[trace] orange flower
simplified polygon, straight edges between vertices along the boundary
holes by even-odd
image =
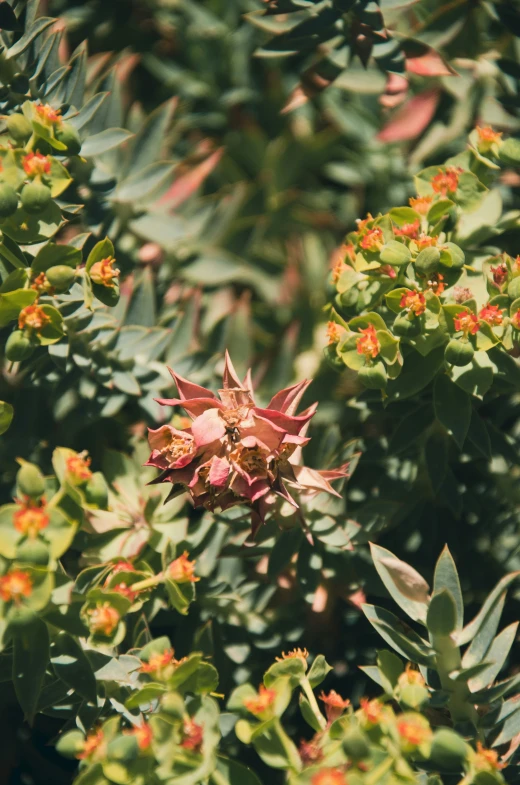
[[[498,326],[502,324],[503,320],[503,311],[496,305],[492,305],[488,304],[480,310],[478,315],[479,319],[483,321],[492,326]]]
[[[356,219],[357,228],[357,232],[359,233],[364,232],[369,222],[373,221],[374,219],[371,213],[367,213],[367,217],[364,219]]]
[[[54,124],[61,122],[61,111],[53,109],[50,105],[46,104],[39,104],[35,107],[40,119],[47,123]]]
[[[343,699],[336,691],[332,690],[327,695],[322,691],[319,698],[326,706],[326,713],[329,723],[333,722],[342,715],[346,708],[350,705],[350,701],[347,699]]]
[[[418,197],[410,197],[409,202],[410,206],[417,212],[422,215],[426,215],[430,208],[434,197],[428,196],[420,196]]]
[[[402,294],[399,304],[401,308],[406,308],[417,317],[423,314],[426,309],[426,302],[424,294],[421,292],[409,291]]]
[[[18,320],[18,326],[20,330],[25,328],[32,331],[39,332],[51,321],[49,316],[45,313],[41,307],[37,305],[29,305],[22,309],[20,312]]]
[[[34,278],[30,286],[30,288],[38,292],[38,294],[47,293],[51,294],[54,292],[54,288],[49,282],[44,272],[42,272]]]
[[[113,267],[115,260],[113,257],[108,257],[93,264],[89,272],[89,276],[94,283],[107,287],[112,288],[115,286],[115,282],[120,274],[119,269]]]
[[[459,174],[465,171],[459,167],[447,167],[445,170],[439,169],[439,173],[432,178],[431,185],[434,191],[444,196],[455,193],[458,186]]]
[[[519,309],[512,315],[511,320],[511,322],[514,328],[518,330],[520,330],[520,309]]]
[[[296,648],[288,652],[282,652],[282,656],[275,658],[277,662],[282,662],[287,659],[301,658],[306,664],[309,654],[307,649]]]
[[[442,294],[446,288],[444,282],[444,276],[439,273],[435,273],[430,276],[427,282],[427,286],[434,294],[438,296]]]
[[[496,771],[505,768],[507,764],[499,762],[498,758],[498,754],[495,750],[485,749],[481,743],[477,741],[477,751],[474,763],[477,771]]]
[[[398,681],[399,686],[402,687],[412,685],[425,686],[425,681],[421,673],[413,667],[411,663],[407,663],[405,671],[399,676]]]
[[[143,721],[140,725],[136,725],[130,730],[124,731],[125,735],[131,735],[135,736],[138,745],[141,750],[145,750],[149,748],[153,739],[153,733],[150,725]]]
[[[175,559],[168,567],[168,577],[176,583],[181,583],[196,582],[200,580],[195,574],[196,561],[189,561],[189,554],[186,550],[182,555]]]
[[[375,358],[379,354],[381,347],[380,343],[377,337],[377,333],[374,325],[369,325],[368,327],[360,330],[360,336],[356,339],[357,351],[358,354],[363,354],[367,360],[370,358]]]
[[[183,738],[181,744],[182,748],[195,752],[200,752],[203,741],[203,726],[198,724],[190,719],[185,719],[183,725]]]
[[[66,461],[66,471],[69,479],[75,484],[81,484],[87,482],[92,476],[92,472],[89,467],[91,463],[91,460],[86,451],[82,451],[82,452],[68,457]]]
[[[469,334],[475,335],[479,330],[479,325],[477,316],[471,312],[461,311],[456,316],[454,319],[454,326],[456,331],[462,331],[466,336]]]
[[[482,127],[476,126],[476,129],[478,137],[478,141],[477,146],[480,152],[486,152],[490,150],[493,145],[501,140],[502,134],[503,133],[494,131],[491,126],[486,126]]]
[[[376,725],[381,721],[383,714],[383,703],[377,699],[369,700],[363,697],[360,701],[360,705],[363,718],[368,725]]]
[[[345,258],[348,257],[353,261],[355,258],[355,250],[353,244],[343,244],[332,252],[331,257],[332,277],[332,281],[335,285],[337,283],[342,273],[347,267],[345,263]]]
[[[336,344],[341,340],[344,329],[339,325],[335,322],[329,321],[327,325],[327,329],[326,333],[328,340],[328,345]]]
[[[110,591],[118,593],[128,598],[133,603],[139,594],[139,592],[134,590],[124,582],[122,582],[110,587]]]
[[[384,238],[382,230],[378,227],[368,230],[366,234],[360,239],[359,244],[362,249],[373,252],[378,252],[384,243]]]
[[[491,266],[490,269],[492,273],[494,283],[498,286],[502,286],[505,281],[507,280],[509,273],[508,269],[506,264],[502,263],[495,267]]]
[[[426,720],[420,715],[403,715],[398,718],[396,726],[399,735],[406,744],[413,747],[417,747],[426,742],[431,738],[432,732]]]
[[[420,222],[418,218],[417,220],[412,223],[407,223],[400,227],[395,227],[394,232],[395,236],[404,236],[413,239],[417,239],[419,232],[420,226]]]
[[[25,502],[16,501],[20,508],[13,515],[15,529],[24,535],[32,539],[36,538],[41,531],[48,526],[50,520],[45,510],[45,503],[39,504],[33,504],[29,499]]]
[[[419,251],[425,249],[423,248],[429,247],[436,246],[438,241],[437,237],[430,236],[423,233],[416,239],[417,248],[418,246]]]
[[[139,670],[144,673],[152,674],[154,678],[163,679],[168,679],[173,672],[174,668],[178,663],[178,661],[174,659],[174,648],[164,649],[162,654],[156,653],[152,654],[147,662],[143,662]]]
[[[276,694],[275,690],[267,689],[264,685],[260,685],[257,696],[250,698],[245,698],[243,702],[244,707],[253,715],[261,717],[271,710],[274,704],[276,698]]]
[[[51,169],[51,162],[48,156],[37,153],[31,152],[22,158],[22,165],[25,172],[28,176],[32,178],[49,174]]]
[[[104,736],[102,728],[88,734],[84,743],[83,750],[75,756],[76,758],[82,760],[92,758],[95,752],[103,753],[104,749]]]
[[[98,603],[95,608],[89,609],[87,613],[89,617],[88,622],[90,631],[94,634],[101,634],[109,638],[117,627],[121,618],[119,612],[107,602],[102,603]]]
[[[0,598],[5,602],[14,602],[19,605],[23,597],[29,597],[32,592],[33,583],[28,572],[14,569],[9,572],[0,578]]]
[[[299,746],[299,751],[300,757],[304,766],[312,765],[314,763],[321,761],[324,756],[319,744],[320,738],[320,734],[316,734],[309,742],[302,740]]]
[[[311,785],[347,785],[347,780],[343,772],[336,768],[329,768],[325,769],[322,769],[311,777]]]

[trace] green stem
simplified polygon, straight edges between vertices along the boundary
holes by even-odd
[[[448,706],[453,722],[470,722],[477,726],[477,713],[471,702],[469,687],[465,681],[457,682],[450,678],[450,673],[461,668],[461,657],[459,649],[450,636],[432,636],[432,643],[437,655],[436,659],[437,669],[443,689],[447,691],[450,695]]]
[[[161,571],[159,574],[147,579],[131,584],[130,588],[134,591],[140,591],[152,588],[162,582],[163,582],[164,575]]]
[[[300,680],[300,685],[303,690],[313,712],[320,726],[324,730],[327,726],[327,722],[320,710],[308,678],[305,677]]]

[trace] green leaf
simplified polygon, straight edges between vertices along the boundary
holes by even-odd
[[[469,365],[461,367],[454,366],[451,371],[451,375],[454,382],[462,389],[469,394],[481,398],[488,392],[493,382],[493,372],[495,367],[485,351],[477,351]]]
[[[94,264],[103,260],[109,257],[114,257],[114,247],[112,243],[108,238],[104,238],[104,239],[95,244],[95,245],[89,254],[87,259],[85,268],[87,273],[88,273]]]
[[[0,294],[0,327],[4,327],[11,321],[17,318],[21,310],[34,302],[37,297],[37,292],[32,289],[19,289],[17,290]]]
[[[454,439],[458,446],[462,449],[470,424],[472,408],[470,397],[455,384],[445,375],[439,375],[434,384],[434,408],[437,419]]]
[[[482,661],[487,654],[497,632],[505,601],[506,595],[505,590],[500,596],[497,603],[490,608],[479,629],[465,653],[462,660],[463,667],[467,668]]]
[[[517,166],[520,164],[520,139],[510,138],[502,142],[499,148],[499,157],[502,162],[508,165]]]
[[[149,165],[140,171],[132,174],[125,180],[119,186],[113,197],[117,202],[128,202],[139,201],[147,197],[160,186],[172,171],[174,165],[170,162],[159,162]]]
[[[427,440],[424,449],[424,455],[429,477],[434,493],[438,493],[444,481],[448,466],[448,440],[444,433],[433,432]]]
[[[190,603],[194,600],[195,591],[193,587],[193,583],[185,584],[178,584],[171,580],[167,579],[165,585],[171,605],[181,614],[186,616]]]
[[[499,735],[497,736],[492,745],[493,747],[497,747],[507,743],[520,734],[520,708],[518,710],[509,715],[501,727]]]
[[[241,763],[227,758],[223,756],[217,755],[217,770],[222,776],[226,778],[226,785],[262,785],[261,781],[253,771]]]
[[[390,651],[383,649],[378,652],[377,663],[380,675],[381,684],[386,694],[393,695],[398,682],[399,677],[404,671],[404,666],[402,660]]]
[[[300,692],[299,699],[299,705],[302,716],[306,723],[317,732],[321,732],[322,728],[319,721],[308,700],[304,694]]]
[[[32,724],[49,659],[49,636],[47,625],[37,617],[33,617],[31,621],[22,625],[16,625],[13,629],[13,681],[16,695],[27,721]]]
[[[95,703],[97,695],[96,688],[96,681],[90,663],[82,649],[74,638],[66,632],[62,632],[57,635],[52,644],[51,651],[51,662],[56,674],[63,682],[89,702]]]
[[[473,408],[470,425],[467,436],[467,441],[471,443],[486,459],[491,460],[492,457],[491,442],[485,421],[481,418],[476,409]]]
[[[10,426],[14,415],[14,409],[12,405],[4,401],[0,401],[0,435],[6,432]]]
[[[410,397],[425,388],[431,381],[444,364],[444,347],[436,348],[424,357],[417,352],[407,354],[403,370],[399,377],[388,384],[387,393],[389,401],[399,401]]]
[[[389,451],[393,454],[397,454],[410,447],[416,447],[418,439],[433,421],[434,417],[433,408],[429,402],[414,409],[404,417],[399,419],[396,429],[390,438]]]
[[[402,266],[408,264],[411,258],[411,254],[410,251],[405,244],[395,240],[385,243],[380,252],[380,260],[385,264],[389,264],[393,266]]]
[[[371,624],[386,642],[405,658],[422,665],[431,666],[434,658],[434,651],[427,642],[419,636],[406,624],[393,614],[380,607],[364,604],[362,610]]]
[[[503,577],[496,585],[486,599],[481,609],[471,622],[464,627],[460,632],[456,634],[455,638],[458,645],[463,645],[470,642],[480,630],[482,626],[486,621],[488,614],[502,602],[502,594],[508,587],[512,583],[520,576],[520,571],[515,571]]]
[[[479,690],[491,685],[502,668],[514,642],[519,623],[515,622],[504,629],[500,634],[496,636],[486,654],[486,660],[492,663],[485,671],[469,681],[469,687],[472,692]]]
[[[457,611],[454,599],[449,590],[443,588],[432,596],[428,610],[426,623],[429,631],[433,636],[448,636],[455,630],[457,622]]]
[[[65,265],[69,267],[74,268],[81,264],[82,258],[81,251],[71,246],[65,245],[59,245],[52,243],[48,243],[40,249],[31,265],[32,271],[37,274],[44,272],[53,266],[60,265]]]
[[[462,595],[459,578],[455,563],[447,545],[446,544],[436,564],[434,575],[434,592],[438,592],[443,589],[447,589],[454,600],[456,611],[456,629],[461,629],[463,624],[463,615],[464,609]]]
[[[425,622],[429,597],[429,586],[422,576],[413,568],[405,562],[399,559],[391,552],[380,546],[370,543],[371,553],[375,568],[388,591],[397,604],[415,621]]]
[[[94,135],[88,136],[86,140],[82,142],[81,155],[85,157],[90,157],[99,155],[119,146],[134,135],[129,131],[121,128],[108,128]]]
[[[42,32],[55,23],[56,19],[49,17],[41,17],[32,24],[28,26],[22,37],[8,49],[4,57],[9,60],[23,53]]]
[[[166,692],[166,688],[163,684],[151,683],[132,693],[132,694],[125,702],[125,706],[129,709],[136,709],[140,708],[145,709],[152,703],[161,697]]]
[[[319,654],[315,658],[309,671],[307,677],[313,689],[320,685],[330,671],[334,669],[326,662],[324,655]]]

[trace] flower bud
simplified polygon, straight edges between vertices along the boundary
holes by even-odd
[[[38,467],[31,463],[24,461],[16,476],[16,482],[18,487],[22,493],[30,497],[35,498],[42,496],[45,491],[45,485],[44,478]]]
[[[56,748],[59,753],[65,757],[74,759],[81,753],[84,748],[85,742],[85,736],[78,730],[71,730],[60,737],[56,744]]]
[[[9,134],[14,141],[21,143],[25,143],[30,137],[32,133],[32,126],[23,114],[15,113],[6,118],[6,125]]]
[[[35,181],[25,185],[22,189],[20,196],[23,208],[30,214],[38,214],[44,211],[52,201],[51,190],[40,181]]]
[[[378,362],[375,364],[370,366],[368,365],[361,368],[358,373],[358,377],[365,387],[369,389],[382,389],[386,387],[387,381],[387,376],[385,368],[382,362]]]
[[[81,141],[78,133],[74,127],[68,122],[62,122],[55,130],[55,138],[59,141],[66,145],[66,151],[63,151],[71,155],[78,155],[81,149]]]
[[[459,772],[463,769],[464,765],[467,760],[469,747],[463,739],[456,733],[450,729],[442,728],[435,732],[432,742],[430,758],[434,765],[446,770],[454,772]]]
[[[447,345],[445,351],[445,358],[447,362],[453,365],[462,367],[468,364],[472,361],[474,355],[474,351],[473,347],[469,341],[462,341],[455,339],[451,339]]]
[[[72,284],[76,275],[75,269],[65,265],[57,265],[49,268],[46,272],[46,276],[50,284],[59,291],[67,290]]]
[[[7,183],[2,183],[0,186],[0,219],[4,219],[14,214],[18,207],[18,196],[15,190]]]
[[[22,330],[16,330],[11,333],[6,342],[5,349],[5,355],[8,360],[12,362],[20,362],[28,358],[33,352],[35,348],[30,339]]]
[[[397,335],[410,338],[418,335],[421,331],[421,323],[415,318],[410,319],[406,314],[401,314],[396,317],[393,326],[393,332]]]

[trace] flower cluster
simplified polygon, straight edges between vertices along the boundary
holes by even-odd
[[[223,510],[238,504],[248,504],[252,513],[253,532],[262,523],[277,497],[283,498],[298,510],[297,493],[317,493],[322,491],[338,495],[329,482],[347,477],[347,465],[328,471],[319,471],[300,465],[300,448],[310,440],[305,434],[308,425],[316,410],[315,404],[297,416],[295,412],[309,382],[301,382],[276,394],[265,409],[256,405],[249,371],[244,381],[239,379],[227,353],[222,387],[218,398],[209,390],[192,383],[172,372],[179,394],[179,398],[158,400],[162,405],[183,406],[192,421],[190,427],[180,430],[168,424],[150,432],[149,440],[152,451],[147,464],[160,469],[162,473],[154,482],[169,482],[173,486],[169,499],[183,491],[187,491],[195,507],[203,507],[209,510]]]

